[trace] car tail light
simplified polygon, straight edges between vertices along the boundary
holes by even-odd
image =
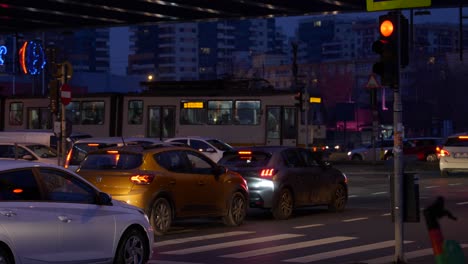
[[[135,184],[140,185],[145,185],[150,184],[153,180],[154,179],[154,175],[152,174],[140,174],[138,175],[134,175],[130,177],[130,181]]]
[[[460,136],[457,138],[464,140],[468,140],[468,136]]]
[[[442,157],[446,156],[450,156],[450,153],[446,150],[445,149],[441,149],[440,152],[440,156]]]
[[[70,161],[72,152],[72,150],[69,150],[69,151],[66,157],[64,164],[64,168],[68,168],[69,166]]]
[[[272,176],[276,173],[275,169],[271,168],[267,168],[269,169],[262,169],[260,173],[260,176],[263,177],[267,178],[270,177],[274,177]]]

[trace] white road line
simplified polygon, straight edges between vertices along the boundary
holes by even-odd
[[[457,205],[464,205],[468,204],[468,202],[459,202],[461,203],[457,203]]]
[[[357,221],[366,220],[369,218],[365,217],[362,217],[360,218],[347,219],[341,221],[343,222],[350,222]]]
[[[292,227],[295,229],[299,229],[310,228],[315,227],[324,226],[324,224],[313,224],[309,225],[300,226]]]
[[[388,192],[376,192],[374,193],[370,194],[372,195],[376,195],[385,194]]]
[[[349,195],[348,198],[352,198],[359,197],[358,195]]]
[[[431,255],[433,254],[433,250],[432,248],[429,248],[425,249],[408,252],[405,252],[405,257],[406,259],[410,259],[420,257]],[[390,263],[395,260],[394,259],[394,255],[391,255],[387,256],[363,261],[363,263],[370,264],[383,264]],[[460,246],[463,248],[467,248],[468,244],[461,244]]]
[[[391,216],[391,213],[384,213],[386,214],[382,214],[381,216]]]
[[[447,185],[451,186],[455,186],[462,185],[462,183],[451,183]]]
[[[220,257],[233,258],[244,258],[258,256],[272,253],[281,252],[309,247],[334,243],[349,240],[358,239],[355,237],[335,236],[337,237],[331,237],[327,238],[301,242],[290,244],[272,247],[265,248],[238,253],[226,255]]]
[[[240,240],[230,242],[220,243],[209,245],[195,247],[178,250],[163,252],[159,252],[161,254],[184,255],[194,253],[204,252],[219,249],[233,247],[246,245],[259,243],[291,238],[300,237],[305,235],[299,234],[280,234],[278,235],[268,236],[250,239]]]
[[[151,264],[202,264],[204,263],[194,262],[185,262],[173,261],[157,260],[150,260],[146,263]]]
[[[158,242],[153,243],[153,247],[157,247],[169,245],[179,244],[197,241],[213,239],[220,238],[235,236],[240,235],[250,234],[256,232],[242,231],[235,231],[233,232],[221,233],[209,235],[192,237],[177,239],[169,240]]]
[[[424,188],[429,189],[436,188],[440,188],[440,186],[427,186]]]
[[[283,260],[285,262],[306,263],[328,259],[357,253],[379,249],[395,246],[395,242],[393,239],[389,241],[381,242],[377,243],[354,247],[338,250],[320,253],[291,259]],[[405,241],[405,244],[413,242],[411,241]]]

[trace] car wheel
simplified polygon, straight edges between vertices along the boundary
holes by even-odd
[[[119,243],[116,254],[115,264],[142,264],[148,262],[149,251],[149,247],[144,236],[141,232],[136,229],[132,229],[124,233]]]
[[[9,251],[2,247],[0,247],[0,264],[12,264],[14,263],[13,258],[10,253]]]
[[[449,172],[446,170],[442,170],[441,173],[441,177],[449,177]]]
[[[274,219],[282,220],[289,219],[292,214],[293,208],[294,202],[293,204],[293,199],[291,191],[288,189],[282,189],[279,196],[277,204],[274,207],[272,211]]]
[[[352,160],[355,161],[362,161],[363,160],[361,156],[356,154],[352,156]]]
[[[171,207],[167,199],[163,198],[158,198],[154,203],[151,214],[151,223],[153,227],[155,234],[160,235],[164,235],[170,228],[172,224],[172,212]]]
[[[246,199],[244,195],[239,192],[235,192],[232,196],[230,200],[230,204],[228,209],[228,213],[227,215],[223,217],[223,223],[228,226],[238,226],[242,224],[245,218],[246,214]]]
[[[335,212],[340,212],[344,210],[347,202],[347,195],[345,187],[341,184],[338,184],[334,191],[332,195],[332,199],[328,207],[329,210]]]
[[[438,161],[437,154],[431,153],[433,154],[428,154],[426,157],[426,161],[429,162],[434,162]]]

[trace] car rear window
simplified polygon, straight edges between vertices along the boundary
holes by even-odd
[[[136,153],[117,153],[113,154],[105,153],[94,153],[88,155],[81,165],[81,169],[100,170],[125,170],[138,168],[142,163],[142,154]]]
[[[445,146],[449,146],[464,147],[468,147],[468,137],[450,137],[452,138],[448,138],[444,145]]]
[[[114,147],[118,145],[114,143],[110,144],[104,143],[79,143],[73,145],[70,158],[69,165],[80,165],[80,163],[84,160],[86,156],[89,152],[109,147]]]
[[[222,159],[217,163],[224,166],[247,167],[259,167],[264,166],[268,163],[271,158],[271,154],[266,152],[256,151],[239,151],[235,152],[229,152],[225,153]]]

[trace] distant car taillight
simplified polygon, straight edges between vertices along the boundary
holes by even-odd
[[[263,177],[267,178],[270,177],[274,177],[272,176],[276,173],[275,169],[271,168],[267,169],[262,169],[260,173],[260,176]]]
[[[446,156],[450,156],[450,153],[446,150],[445,149],[441,149],[440,152],[440,156],[442,157]]]
[[[69,166],[70,161],[72,152],[72,150],[69,150],[68,155],[67,153],[66,159],[64,163],[64,168],[68,168]]]
[[[130,181],[135,184],[142,185],[146,185],[151,183],[154,179],[154,175],[152,174],[143,174],[141,175],[135,175],[130,177]]]

